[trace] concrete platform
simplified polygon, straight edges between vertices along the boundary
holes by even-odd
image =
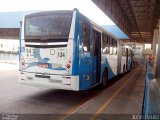
[[[112,84],[111,85],[109,81],[109,84],[99,95],[95,97],[85,104],[83,105],[73,113],[75,114],[68,117],[68,119],[69,119],[73,117],[77,114],[83,114],[83,119],[96,119],[96,120],[101,119],[105,119],[106,115],[108,119],[109,116],[109,119],[117,119],[114,117],[119,117],[119,115],[121,115],[123,120],[124,120],[123,114],[124,115],[126,119],[132,119],[133,116],[134,118],[133,114],[138,114],[139,116],[142,112],[142,108],[144,92],[145,82],[145,66],[137,66],[137,67],[133,69],[133,70],[122,77],[114,83]]]

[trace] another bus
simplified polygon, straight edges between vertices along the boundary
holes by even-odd
[[[76,91],[89,89],[97,85],[105,86],[110,79],[118,75],[126,72],[131,69],[132,65],[132,49],[120,40],[118,39],[98,25],[90,20],[79,12],[78,9],[75,9],[70,11],[53,11],[41,12],[30,14],[25,16],[22,25],[20,45],[20,59],[19,63],[20,77],[20,82],[24,84],[39,86],[50,88],[70,90]]]

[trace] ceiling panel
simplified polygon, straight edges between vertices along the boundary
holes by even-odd
[[[136,39],[137,42],[143,42],[143,43],[147,42],[152,42],[153,31],[157,24],[157,21],[160,17],[160,0],[92,0],[96,5],[102,9],[106,9],[104,11],[106,15],[110,16],[108,17],[112,16],[111,18],[117,25],[121,22],[115,22],[115,17],[113,17],[112,15],[114,11],[121,9],[119,12],[124,12],[117,15],[119,15],[123,14],[123,16],[127,17],[124,19],[128,20],[128,24],[130,25],[130,40]],[[119,27],[122,28],[127,27],[123,24]],[[107,9],[110,9],[110,11],[108,10]],[[98,3],[102,2],[101,3],[101,4]],[[116,5],[113,4],[116,3]],[[117,6],[118,4],[118,8]],[[136,36],[135,34],[136,32]]]

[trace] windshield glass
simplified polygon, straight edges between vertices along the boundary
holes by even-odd
[[[40,36],[49,37],[64,36],[68,36],[69,34],[71,22],[71,16],[72,18],[71,14],[52,14],[48,15],[34,16],[26,18],[25,25],[25,36],[30,37],[39,37],[37,36],[42,37]]]

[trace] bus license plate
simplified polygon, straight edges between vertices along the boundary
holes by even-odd
[[[46,63],[39,63],[38,65],[39,67],[48,68],[49,65]]]
[[[62,84],[64,82],[62,80],[50,79],[50,82],[53,83]]]

